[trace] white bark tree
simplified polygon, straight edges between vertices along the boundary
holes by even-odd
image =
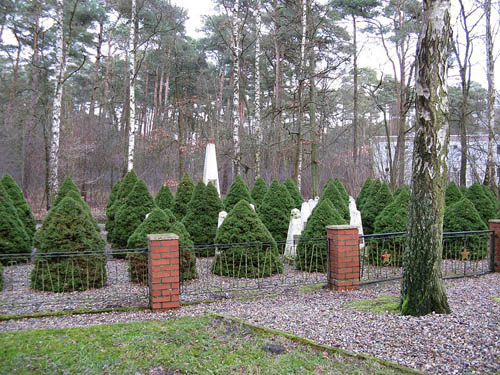
[[[233,84],[234,88],[233,99],[233,132],[234,154],[234,175],[239,175],[241,167],[241,156],[240,131],[241,120],[240,109],[240,81],[239,77],[240,71],[240,64],[241,46],[240,42],[241,24],[239,18],[239,0],[235,0],[234,7],[232,13],[232,40],[233,48],[232,52],[233,74]]]
[[[55,28],[56,43],[55,47],[56,61],[56,65],[53,73],[50,78],[54,85],[54,90],[52,114],[51,129],[51,139],[49,149],[49,158],[48,162],[49,182],[48,201],[50,207],[57,193],[58,187],[58,173],[59,151],[59,143],[63,93],[64,78],[66,70],[66,56],[64,34],[64,0],[56,0],[55,5]]]
[[[260,45],[261,37],[260,33],[261,25],[261,0],[257,0],[256,5],[256,35],[255,58],[255,131],[257,144],[255,156],[255,178],[260,177],[261,161],[262,134],[261,119],[261,92],[260,85],[261,81],[260,74],[260,62],[261,50]]]
[[[129,122],[130,120],[128,139],[128,148],[127,171],[133,170],[134,164],[135,138],[137,132],[136,109],[135,81],[136,69],[136,30],[137,8],[136,0],[131,0],[131,14],[129,34],[129,64],[128,68],[129,78],[129,87],[130,91],[129,102],[130,107]]]

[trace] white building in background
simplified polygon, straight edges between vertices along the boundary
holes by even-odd
[[[476,182],[482,182],[484,178],[486,169],[488,144],[488,134],[474,134],[468,136],[467,187]],[[387,137],[383,136],[377,136],[373,138],[373,159],[374,176],[386,181],[390,180],[390,174]],[[461,144],[459,135],[451,135],[448,148],[448,180],[458,182],[460,173]],[[411,179],[411,172],[414,137],[413,135],[406,136],[405,149],[405,183],[410,185]],[[497,171],[497,176],[500,184],[500,137],[498,134],[496,140],[494,147],[494,154]],[[390,137],[392,159],[394,159],[395,151],[397,140],[397,136]]]

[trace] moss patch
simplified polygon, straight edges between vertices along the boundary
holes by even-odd
[[[371,299],[366,299],[355,301],[350,304],[353,308],[359,311],[367,312],[380,313],[399,313],[399,297],[390,295],[392,296],[381,296]]]

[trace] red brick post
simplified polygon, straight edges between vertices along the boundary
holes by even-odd
[[[174,234],[151,234],[147,236],[148,238],[148,279],[149,289],[150,307],[154,312],[167,310],[180,307],[180,273],[178,236]]]
[[[493,219],[489,221],[489,229],[494,232],[492,235],[493,237],[491,243],[491,251],[490,270],[494,272],[500,272],[500,219]]]
[[[345,225],[337,225],[335,226],[327,226],[328,256],[328,288],[334,290],[355,290],[359,289],[360,275],[359,234],[357,226]]]

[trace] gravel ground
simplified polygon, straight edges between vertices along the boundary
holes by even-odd
[[[399,282],[389,282],[367,286],[356,292],[332,292],[325,290],[299,295],[288,294],[276,297],[269,297],[245,301],[227,300],[215,303],[186,306],[179,310],[162,313],[153,313],[146,311],[53,317],[0,322],[0,331],[8,331],[35,328],[65,328],[117,322],[170,319],[186,315],[195,316],[210,312],[222,313],[238,317],[260,325],[282,330],[332,346],[341,347],[351,351],[363,352],[432,374],[491,374],[500,373],[500,273],[473,278],[449,280],[445,282],[449,301],[453,312],[448,315],[433,314],[418,318],[387,314],[383,315],[353,310],[349,303],[355,300],[370,298],[382,295],[399,295]]]

